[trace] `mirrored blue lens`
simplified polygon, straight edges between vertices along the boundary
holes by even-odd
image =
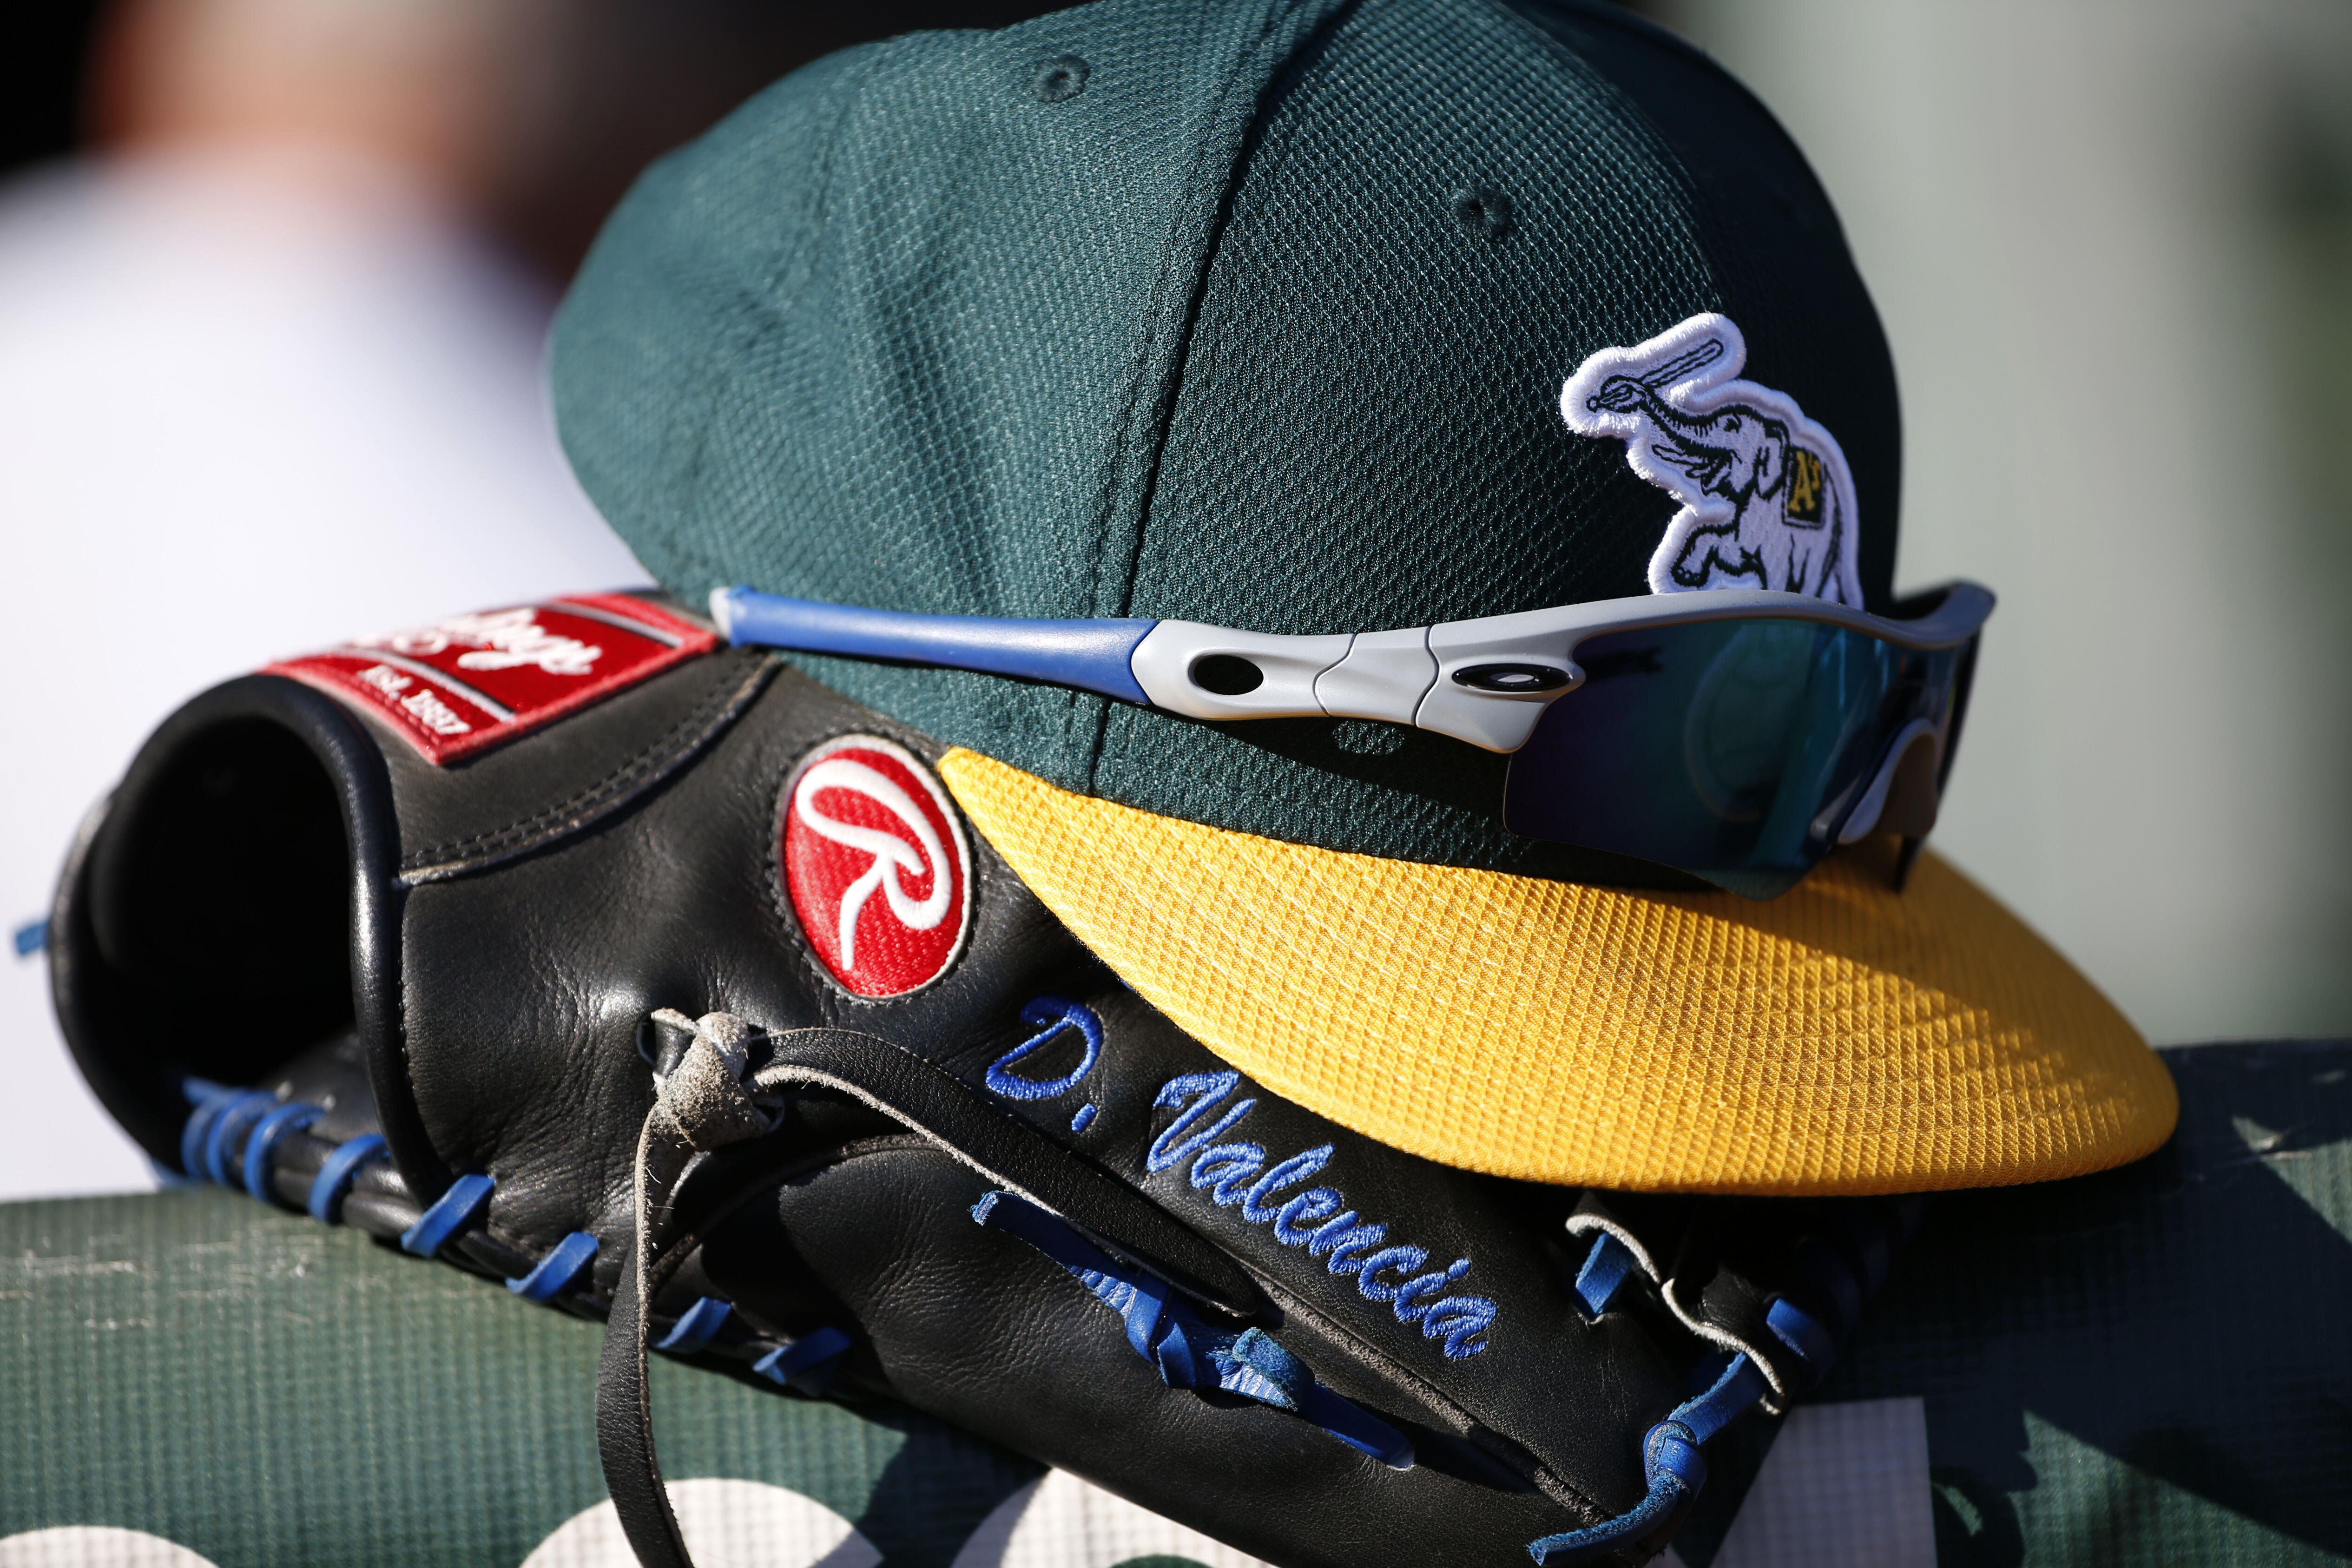
[[[1759,618],[1664,626],[1587,638],[1575,651],[1585,682],[1551,704],[1509,766],[1504,817],[1511,832],[1637,857],[1675,867],[1753,898],[1773,898],[1794,885],[1832,847],[1898,733],[1918,718],[1948,731],[1966,646],[1930,651],[1911,650],[1853,629],[1796,620]]]

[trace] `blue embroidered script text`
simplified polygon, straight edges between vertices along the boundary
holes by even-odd
[[[1429,1261],[1426,1249],[1410,1245],[1389,1245],[1385,1225],[1361,1220],[1337,1188],[1318,1185],[1285,1197],[1281,1194],[1320,1172],[1335,1153],[1333,1145],[1322,1144],[1267,1167],[1267,1152],[1256,1142],[1223,1141],[1254,1107],[1255,1100],[1244,1099],[1211,1121],[1212,1113],[1240,1082],[1235,1071],[1181,1075],[1163,1085],[1154,1100],[1158,1107],[1182,1107],[1175,1120],[1152,1142],[1146,1162],[1153,1173],[1167,1170],[1191,1157],[1190,1183],[1221,1205],[1238,1205],[1244,1220],[1271,1226],[1277,1241],[1326,1259],[1330,1273],[1355,1275],[1358,1289],[1368,1300],[1389,1304],[1400,1322],[1420,1325],[1424,1337],[1441,1341],[1444,1355],[1460,1360],[1481,1352],[1498,1309],[1484,1297],[1442,1294],[1472,1268],[1466,1257],[1437,1270],[1415,1274]]]

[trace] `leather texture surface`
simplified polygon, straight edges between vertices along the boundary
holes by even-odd
[[[1724,1337],[1692,1331],[1666,1299],[1685,1282],[1642,1270],[1596,1315],[1574,1289],[1586,1241],[1565,1226],[1579,1194],[1455,1171],[1370,1142],[1253,1085],[1121,985],[973,835],[969,941],[936,983],[887,1002],[849,995],[812,955],[780,877],[780,813],[796,763],[841,735],[874,735],[932,761],[936,744],[755,653],[706,656],[479,758],[438,769],[327,698],[279,678],[247,678],[201,697],[162,727],[69,866],[54,924],[57,994],[77,1054],[105,1100],[162,1163],[179,1165],[190,1075],[336,1109],[278,1144],[274,1193],[291,1205],[337,1144],[381,1127],[391,1160],[361,1174],[348,1223],[394,1237],[469,1173],[495,1179],[486,1205],[441,1255],[479,1271],[519,1278],[575,1232],[597,1238],[595,1260],[553,1304],[591,1317],[614,1311],[632,1251],[635,1157],[677,1046],[651,1015],[729,1013],[765,1032],[773,1131],[695,1159],[665,1211],[678,1248],[650,1303],[656,1336],[704,1296],[732,1309],[704,1356],[738,1366],[830,1328],[849,1337],[830,1391],[846,1399],[896,1399],[964,1425],[1281,1565],[1355,1568],[1369,1561],[1517,1563],[1533,1539],[1597,1524],[1643,1500],[1642,1436],[1689,1395],[1688,1379]],[[1272,1404],[1166,1384],[1102,1300],[1042,1250],[973,1219],[974,1204],[1011,1180],[1085,1233],[1177,1283],[1213,1325],[1263,1330],[1331,1390],[1408,1436],[1417,1462],[1394,1469]],[[1694,1290],[1748,1342],[1783,1282],[1736,1248],[1715,1244]],[[1354,1215],[1357,1273],[1280,1230],[1279,1205],[1314,1192],[1299,1225]],[[1077,1031],[1019,1057],[1040,1030],[1021,1013],[1041,996],[1098,1019],[1101,1047],[1081,1072]],[[1398,1285],[1464,1266],[1419,1293],[1486,1302],[1446,1336],[1402,1310]],[[1686,1203],[1632,1215],[1663,1264],[1693,1229]],[[1635,1562],[1664,1545],[1662,1533],[1618,1550]]]

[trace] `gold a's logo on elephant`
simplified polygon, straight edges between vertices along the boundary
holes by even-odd
[[[1785,394],[1738,377],[1747,360],[1744,338],[1729,318],[1706,312],[1635,346],[1605,348],[1588,356],[1563,386],[1559,408],[1571,431],[1625,441],[1630,467],[1681,502],[1649,564],[1649,585],[1660,593],[1725,587],[1769,588],[1816,596],[1860,608],[1862,600],[1854,562],[1857,529],[1852,480],[1837,441]]]

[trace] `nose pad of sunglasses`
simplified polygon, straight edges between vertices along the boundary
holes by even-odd
[[[1914,721],[1899,734],[1873,782],[1855,805],[1838,837],[1841,844],[1852,844],[1874,832],[1893,831],[1908,839],[1924,838],[1936,821],[1938,805],[1937,777],[1940,749],[1934,725],[1925,719]]]

